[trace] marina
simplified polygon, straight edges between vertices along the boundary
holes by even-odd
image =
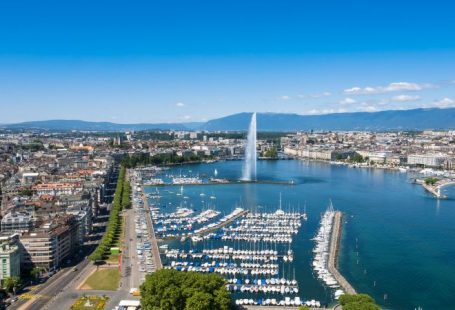
[[[168,260],[183,261],[187,259],[165,257],[165,250],[180,250],[188,253],[203,254],[203,250],[231,248],[240,251],[275,251],[279,252],[278,256],[285,255],[291,248],[293,260],[286,263],[279,257],[279,278],[293,279],[294,271],[299,291],[296,295],[303,301],[314,300],[320,302],[321,306],[327,306],[335,302],[335,291],[343,288],[340,282],[338,288],[330,288],[319,278],[313,267],[315,241],[311,240],[316,236],[320,226],[321,215],[325,213],[330,197],[336,209],[343,212],[340,244],[338,250],[337,269],[356,291],[368,293],[389,308],[406,308],[410,299],[419,300],[417,305],[425,305],[425,300],[415,297],[404,299],[400,294],[396,295],[391,288],[400,283],[418,290],[415,274],[426,272],[417,261],[424,258],[428,263],[434,259],[425,253],[416,252],[407,243],[398,245],[398,236],[402,236],[412,222],[422,227],[431,226],[434,220],[445,228],[445,219],[442,223],[442,215],[451,217],[450,199],[435,201],[419,186],[407,181],[408,177],[404,173],[383,170],[353,169],[343,165],[331,165],[324,163],[286,160],[288,161],[258,161],[258,171],[262,178],[273,181],[295,180],[294,185],[240,182],[226,185],[184,185],[183,195],[178,195],[182,186],[168,185],[160,186],[158,195],[156,187],[143,187],[146,194],[162,196],[158,198],[149,198],[149,207],[159,209],[159,213],[173,213],[180,207],[193,210],[193,218],[208,209],[219,211],[218,217],[193,227],[193,231],[230,213],[237,205],[249,211],[248,215],[255,213],[273,213],[279,210],[279,196],[282,192],[282,210],[287,213],[307,213],[307,219],[292,237],[292,243],[249,242],[241,240],[222,240],[224,229],[213,230],[198,237],[196,243],[187,235],[182,242],[183,235],[165,239],[156,231],[159,240],[162,262],[165,267]],[[226,161],[207,164],[174,167],[159,173],[168,174],[179,174],[187,168],[200,175],[211,175],[216,168],[220,178],[235,179],[241,178],[242,161]],[[424,235],[415,231],[427,249],[451,248],[447,243],[425,242],[430,235],[432,240],[439,240],[438,227],[434,227]],[[407,267],[398,271],[391,262],[366,258],[365,253],[379,257],[385,252],[397,259],[406,259]],[[261,298],[254,293],[237,291],[234,295],[239,299],[246,295],[257,302]],[[444,272],[436,278],[449,286],[452,281]],[[245,216],[228,224],[223,228],[236,227]],[[271,258],[268,262],[259,254],[254,261],[276,263]],[[431,294],[439,294],[441,302],[451,298],[438,291]],[[391,274],[386,270],[394,270],[394,277],[399,277],[398,281],[390,281]],[[263,277],[247,275],[249,280]],[[221,256],[209,260],[224,261]],[[436,279],[435,275],[428,273],[426,277]],[[375,186],[366,188],[361,184],[371,184]],[[444,194],[450,196],[449,186]],[[388,225],[389,229],[384,232],[383,225]],[[227,277],[241,279],[241,275]],[[426,295],[427,288],[419,293]],[[431,304],[440,304],[434,299]],[[254,262],[250,258],[243,262]],[[361,190],[351,191],[358,186]],[[196,263],[198,259],[189,259]],[[277,301],[282,300],[275,295]]]

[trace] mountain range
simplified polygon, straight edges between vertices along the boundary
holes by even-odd
[[[304,115],[284,113],[257,113],[258,131],[287,131],[310,130],[368,130],[372,131],[387,130],[412,130],[435,129],[455,129],[455,108],[442,109],[434,108],[432,109],[392,110],[376,112],[339,113],[319,115]],[[14,129],[74,130],[89,131],[113,131],[144,130],[195,130],[218,131],[243,131],[247,130],[252,113],[245,112],[203,122],[181,123],[155,123],[120,124],[108,122],[93,122],[77,120],[58,120],[34,121],[12,124],[4,124],[0,127]]]

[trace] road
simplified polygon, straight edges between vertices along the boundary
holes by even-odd
[[[52,297],[60,293],[63,287],[67,286],[70,282],[79,277],[83,271],[89,264],[89,260],[85,260],[76,265],[78,270],[73,272],[73,267],[63,269],[56,274],[38,289],[33,291],[30,300],[23,300],[11,306],[10,309],[14,309],[23,310],[27,309],[34,310],[44,309],[45,305],[49,302]]]
[[[105,309],[107,310],[114,309],[122,299],[139,299],[139,297],[135,297],[129,294],[130,288],[137,288],[140,282],[138,267],[135,254],[136,244],[134,226],[134,212],[131,208],[124,212],[125,220],[124,239],[122,254],[121,276],[119,288],[115,291],[83,290],[79,288],[95,267],[90,263],[85,269],[80,276],[73,281],[68,283],[61,291],[56,292],[58,295],[48,302],[46,308],[32,308],[35,309],[69,309],[76,299],[84,295],[104,295],[110,297]]]

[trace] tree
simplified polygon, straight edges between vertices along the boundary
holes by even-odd
[[[34,267],[30,272],[30,276],[36,279],[40,276],[43,270],[43,268],[38,267]]]
[[[230,293],[225,289],[225,280],[220,276],[216,274],[202,274],[194,272],[183,272],[170,269],[161,269],[147,276],[141,287],[141,303],[142,309],[147,310],[171,309],[180,310],[227,310],[231,309]]]
[[[209,310],[214,309],[213,307],[214,305],[213,296],[207,293],[196,291],[192,296],[187,299],[186,303],[185,310]]]
[[[16,290],[21,284],[21,280],[19,277],[15,276],[11,277],[9,277],[4,279],[2,285],[5,290],[9,292],[14,292],[14,294]]]
[[[264,157],[271,158],[277,158],[278,156],[277,149],[274,147],[270,149],[265,152],[264,153]]]
[[[435,185],[439,180],[438,178],[432,177],[427,177],[425,180],[425,184],[430,185]]]
[[[364,158],[360,155],[359,154],[355,154],[352,158],[351,160],[356,163],[360,163],[364,162]]]
[[[340,297],[339,302],[342,306],[343,310],[380,310],[380,307],[377,305],[372,297],[366,294],[345,294],[341,296]]]
[[[25,196],[29,197],[33,196],[33,191],[30,189],[21,189],[18,194],[21,196]]]

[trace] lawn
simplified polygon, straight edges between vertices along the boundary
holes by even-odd
[[[108,298],[109,297],[93,296],[83,296],[79,298],[78,298],[75,303],[71,306],[70,310],[103,310],[107,302]]]
[[[120,273],[118,268],[101,268],[88,277],[84,284],[82,285],[82,289],[91,290],[106,290],[113,291],[117,290],[119,284],[120,278]]]
[[[121,254],[110,254],[106,260],[107,263],[111,263],[114,264],[119,262],[119,258]]]

